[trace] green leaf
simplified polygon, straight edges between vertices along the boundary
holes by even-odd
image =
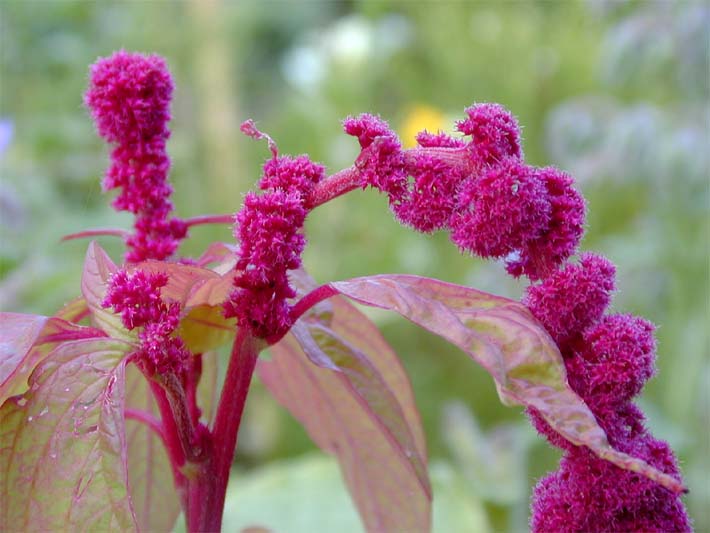
[[[135,528],[136,524],[129,497],[123,408],[126,354],[132,349],[130,344],[119,340],[102,338],[73,341],[61,344],[37,367],[30,378],[30,388],[24,395],[11,398],[0,407],[0,522],[2,529],[11,531],[88,530],[126,530]]]

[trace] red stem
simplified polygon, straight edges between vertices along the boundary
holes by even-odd
[[[359,158],[355,165],[342,170],[332,175],[318,183],[305,204],[308,209],[313,209],[335,198],[362,186],[360,172],[358,167],[363,165],[364,161]],[[403,151],[406,165],[414,164],[416,155],[425,154],[433,156],[454,167],[470,170],[470,159],[465,148],[427,147],[418,147]],[[360,157],[366,159],[369,155],[367,151],[363,151]]]
[[[112,236],[126,238],[131,234],[127,231],[119,228],[97,228],[93,229],[87,230],[66,235],[61,238],[61,241],[67,241],[81,238],[85,238],[99,236]]]
[[[466,148],[430,147],[417,147],[404,151],[405,165],[411,165],[415,163],[415,159],[417,155],[424,154],[435,157],[450,166],[468,171],[472,170],[471,163],[471,159]]]
[[[213,445],[211,459],[200,466],[200,471],[190,482],[186,519],[188,532],[220,531],[226,490],[237,441],[237,436],[249,388],[260,350],[265,346],[265,342],[252,336],[246,328],[240,328],[234,342],[230,361],[220,399],[212,432]]]
[[[190,371],[186,373],[185,386],[186,397],[192,425],[196,427],[199,423],[201,412],[197,402],[197,389],[202,373],[202,353],[194,354]]]
[[[188,228],[199,225],[214,224],[223,224],[234,225],[234,214],[228,214],[226,215],[205,215],[197,216],[185,219],[183,220]]]
[[[338,294],[338,291],[333,288],[329,283],[325,285],[321,285],[305,295],[291,308],[290,317],[293,324],[307,311],[322,301]],[[279,339],[272,341],[270,339],[270,344],[275,344]]]

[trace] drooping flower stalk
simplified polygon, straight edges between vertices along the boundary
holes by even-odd
[[[655,371],[655,355],[654,326],[644,319],[624,314],[604,315],[614,284],[614,269],[610,262],[599,256],[583,255],[579,265],[569,265],[528,290],[524,301],[557,341],[565,361],[570,385],[585,401],[606,433],[612,446],[618,450],[640,458],[662,471],[680,479],[678,464],[668,444],[653,437],[644,425],[645,417],[632,401]],[[679,497],[637,473],[622,470],[595,456],[584,448],[573,446],[560,437],[533,411],[530,415],[535,427],[555,445],[566,450],[559,470],[540,480],[533,494],[531,525],[533,531],[641,531],[690,531],[690,521]]]
[[[371,186],[388,194],[394,215],[403,223],[424,233],[439,228],[450,230],[452,240],[460,249],[480,256],[505,259],[508,272],[514,276],[526,275],[532,282],[523,301],[557,342],[564,359],[570,385],[589,406],[615,449],[638,458],[680,480],[678,464],[668,444],[653,438],[644,425],[644,414],[631,402],[655,371],[653,325],[637,316],[604,314],[614,289],[615,266],[601,256],[582,254],[579,264],[565,263],[575,252],[583,234],[585,203],[573,186],[573,178],[554,168],[534,168],[523,163],[518,124],[506,110],[497,104],[480,104],[467,109],[468,118],[456,125],[459,131],[472,138],[466,145],[443,134],[421,133],[418,138],[420,148],[405,152],[399,149],[399,141],[382,120],[366,115],[345,121],[345,132],[358,137],[365,161],[358,160],[362,186]],[[690,521],[679,496],[637,473],[619,468],[586,449],[572,444],[553,431],[534,410],[529,413],[536,428],[566,452],[559,470],[540,480],[533,495],[531,525],[532,531],[690,531]]]

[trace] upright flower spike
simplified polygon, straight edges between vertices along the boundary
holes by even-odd
[[[241,129],[252,138],[268,138],[273,157],[264,164],[262,177],[259,184],[264,193],[260,195],[252,193],[246,195],[242,209],[236,214],[234,234],[240,246],[236,266],[238,273],[234,281],[234,289],[224,307],[226,316],[236,317],[241,326],[250,328],[255,336],[266,339],[279,336],[291,326],[290,309],[287,299],[295,297],[297,292],[289,283],[287,271],[301,267],[301,257],[306,241],[302,231],[308,211],[306,204],[312,190],[325,174],[324,167],[311,161],[306,155],[296,157],[279,156],[275,143],[266,135],[257,130],[253,123],[247,122]]]
[[[170,118],[169,108],[173,89],[173,83],[164,60],[158,56],[120,51],[107,58],[99,59],[90,69],[90,84],[85,96],[85,103],[90,110],[99,134],[109,143],[115,145],[111,154],[111,164],[102,183],[105,190],[117,188],[123,189],[112,203],[117,210],[128,211],[136,215],[133,234],[127,238],[128,251],[126,258],[128,262],[138,262],[148,259],[162,260],[172,255],[187,231],[186,223],[176,218],[168,219],[173,206],[169,199],[172,189],[167,180],[170,163],[166,150],[166,142],[170,134],[167,125]]]

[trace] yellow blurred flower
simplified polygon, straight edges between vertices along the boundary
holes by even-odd
[[[414,105],[407,115],[400,129],[402,141],[405,148],[410,148],[416,146],[416,142],[415,138],[418,133],[425,129],[430,132],[435,133],[440,130],[444,131],[448,130],[445,116],[441,110],[427,105]]]

